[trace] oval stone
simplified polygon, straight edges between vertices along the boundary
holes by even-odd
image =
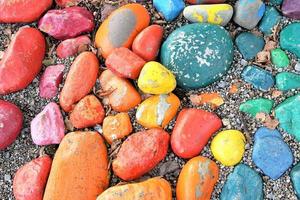
[[[293,19],[300,20],[300,1],[298,0],[284,0],[282,6],[282,11],[284,15],[288,17]]]
[[[287,91],[292,89],[296,89],[300,88],[300,75],[295,73],[289,72],[281,72],[276,75],[276,86],[279,90],[283,91]]]
[[[148,12],[142,5],[138,4],[128,4],[123,6],[112,12],[108,18],[102,23],[98,30],[96,34],[95,41],[96,47],[100,50],[103,57],[106,58],[114,48],[123,47],[127,47],[127,48],[131,47],[133,41],[137,34],[149,25],[150,19]]]
[[[290,175],[293,185],[295,191],[298,198],[300,198],[300,163],[298,162],[292,169]]]
[[[290,62],[289,58],[285,52],[279,48],[275,49],[274,48],[271,52],[271,61],[273,65],[275,65],[276,68],[285,68],[289,66]]]
[[[220,196],[220,200],[245,199],[243,200],[262,200],[263,198],[263,184],[262,179],[257,172],[252,169],[248,166],[244,164],[240,164],[235,167],[233,172],[227,177],[227,180],[224,185]]]
[[[173,118],[175,116],[180,105],[180,101],[178,97],[171,93],[169,94],[156,95],[151,97],[150,97],[140,104],[137,110],[136,115],[137,122],[147,128],[155,128],[159,127],[164,128]]]
[[[266,9],[265,13],[261,21],[259,26],[259,30],[265,34],[266,35],[270,35],[272,32],[273,27],[279,23],[282,17],[281,15],[276,8],[271,6],[267,6]]]
[[[185,18],[191,22],[197,22],[202,23],[200,22],[215,24],[219,25],[224,26],[229,22],[232,17],[233,13],[233,9],[231,5],[227,4],[216,4],[214,5],[200,5],[188,6],[184,9],[183,14]]]
[[[257,99],[252,99],[248,100],[240,105],[239,110],[248,114],[252,116],[252,117],[256,117],[257,114],[260,113],[270,114],[271,111],[274,103],[274,100],[272,100],[264,98],[255,98]]]
[[[211,198],[211,194],[218,179],[219,175],[219,170],[217,164],[213,161],[205,157],[198,156],[189,160],[183,167],[180,173],[177,183],[176,190],[176,194],[177,200],[206,200]]]
[[[245,150],[245,146],[246,140],[244,136],[240,131],[236,130],[224,130],[226,131],[222,131],[216,135],[212,141],[211,146],[211,150],[216,160],[217,160],[226,166],[231,166],[235,165],[240,162],[243,156]]]
[[[156,8],[158,12],[162,14],[167,21],[172,21],[181,13],[185,6],[183,0],[163,0],[165,1],[157,0],[153,0],[153,6]]]
[[[190,88],[195,88],[204,87],[214,82],[222,77],[229,69],[233,60],[233,45],[232,40],[228,32],[221,26],[203,23],[196,23],[187,25],[181,27],[172,32],[162,46],[161,51],[161,58],[162,64],[172,71],[176,76],[177,82],[179,86],[187,89]]]
[[[209,4],[218,3],[222,3],[226,1],[227,0],[186,0],[188,3],[193,4]]]
[[[295,54],[299,59],[300,57],[300,36],[299,38],[300,23],[293,23],[288,25],[281,31],[280,36],[280,46],[285,50],[287,50]]]
[[[213,113],[208,112],[204,110],[197,109],[191,108],[183,109],[179,114],[176,121],[171,138],[171,144],[173,152],[180,157],[185,158],[191,158],[199,154],[204,147],[207,143],[211,136],[222,127],[222,121],[218,116]]]

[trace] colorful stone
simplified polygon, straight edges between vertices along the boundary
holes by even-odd
[[[163,0],[165,1],[157,0],[153,0],[153,5],[158,11],[158,12],[162,13],[162,14],[167,21],[172,21],[181,13],[185,6],[183,0]]]
[[[208,4],[219,3],[223,3],[227,0],[186,0],[188,3],[193,4]]]
[[[222,122],[220,118],[216,115],[207,111],[198,109],[189,108],[187,109],[183,109],[179,114],[176,121],[171,137],[171,146],[174,153],[180,157],[185,158],[191,158],[199,154],[204,147],[207,143],[211,136],[222,127]]]
[[[284,0],[270,0],[270,3],[274,5],[281,5],[283,1]]]
[[[269,35],[272,34],[272,30],[280,21],[282,17],[280,13],[279,13],[275,7],[268,6],[267,5],[266,10],[262,19],[259,26],[259,30],[265,34],[265,35]]]
[[[98,30],[96,34],[95,41],[96,46],[100,51],[103,57],[106,58],[111,53],[114,48],[125,47],[130,48],[132,44],[134,39],[138,33],[148,26],[150,21],[150,17],[147,10],[143,6],[139,4],[128,4],[119,8],[112,12],[109,16],[101,25]]]
[[[280,44],[281,48],[295,54],[299,59],[300,57],[300,36],[299,38],[300,23],[293,23],[288,25],[284,28],[282,30],[280,33]]]
[[[256,117],[257,114],[260,113],[270,114],[271,111],[275,101],[263,98],[258,98],[256,99],[252,99],[245,102],[240,105],[239,110],[242,112],[244,112],[252,116],[252,117]]]
[[[271,52],[271,61],[274,66],[275,64],[275,67],[280,68],[285,68],[289,66],[290,62],[289,58],[286,53],[282,50],[278,48],[277,49],[273,49]]]
[[[228,32],[221,26],[203,23],[195,23],[187,25],[181,27],[172,32],[162,46],[161,51],[161,58],[162,64],[172,71],[176,75],[176,79],[179,86],[186,89],[204,87],[220,79],[229,69],[233,60],[233,45],[232,40]]]
[[[292,169],[290,175],[293,185],[295,192],[298,198],[300,198],[300,163],[298,162]]]
[[[224,101],[221,95],[216,92],[212,92],[214,93],[204,93],[197,95],[191,95],[190,98],[191,102],[195,105],[202,105],[209,104],[214,109],[224,104]]]
[[[56,4],[61,7],[70,7],[78,4],[81,0],[55,0]]]
[[[300,2],[297,0],[284,0],[282,6],[281,10],[282,8],[283,15],[284,15],[290,18],[298,20],[300,19]]]
[[[289,72],[281,72],[276,75],[276,86],[279,90],[284,91],[290,90],[292,89],[296,89],[300,88],[300,75],[295,73]]]

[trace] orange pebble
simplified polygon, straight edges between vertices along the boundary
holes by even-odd
[[[128,135],[132,132],[132,126],[129,115],[126,113],[117,113],[119,114],[112,116],[106,116],[103,122],[103,134],[108,143],[110,144],[115,140],[121,139]]]
[[[222,97],[217,93],[202,93],[204,94],[196,95],[191,95],[190,98],[191,102],[196,105],[201,105],[208,104],[212,105],[213,108],[215,108],[225,103]]]
[[[230,86],[229,93],[230,94],[234,94],[238,92],[239,88],[238,84],[233,84]]]

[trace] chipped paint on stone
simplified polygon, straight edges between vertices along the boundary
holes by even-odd
[[[157,109],[156,110],[157,114],[156,118],[157,117],[157,123],[160,127],[161,126],[163,121],[165,117],[166,112],[167,112],[171,105],[167,102],[168,95],[167,95],[164,94],[159,96],[159,101],[157,105]]]

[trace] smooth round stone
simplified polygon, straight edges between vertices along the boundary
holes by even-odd
[[[265,11],[265,4],[260,0],[238,0],[235,5],[235,14],[233,19],[235,23],[236,23],[242,27],[243,27],[250,30],[254,28],[258,23],[263,16]]]
[[[143,6],[139,4],[134,3],[132,4],[127,4],[119,8],[112,12],[109,16],[101,25],[98,30],[96,34],[95,41],[96,47],[100,49],[102,55],[105,59],[109,55],[114,48],[125,47],[130,48],[132,44],[134,39],[138,33],[148,26],[150,21],[150,17],[147,10]]]
[[[241,132],[237,130],[224,130],[226,131],[222,131],[216,135],[212,141],[211,146],[211,150],[214,157],[217,160],[226,166],[233,166],[240,162],[243,156],[245,149],[245,144],[246,140],[242,132]]]
[[[263,113],[270,114],[271,111],[274,103],[274,101],[272,100],[267,99],[263,98],[258,98],[256,99],[252,99],[245,102],[240,105],[239,110],[242,112],[244,112],[254,117],[259,113]]]
[[[236,37],[236,38],[235,42],[238,48],[244,59],[249,60],[254,59],[258,52],[262,51],[265,45],[264,39],[261,37],[249,32],[245,32],[240,34]]]
[[[146,63],[143,68],[138,79],[138,86],[144,93],[155,94],[167,94],[171,92],[175,89],[176,85],[176,83],[175,76],[169,70],[159,63],[154,61],[149,61],[151,62]]]
[[[295,137],[297,141],[300,141],[300,94],[296,95],[288,98],[277,106],[275,109],[275,115],[279,122],[280,122],[279,126],[284,130]]]
[[[253,161],[257,167],[264,171],[262,172],[274,180],[278,179],[282,174],[286,172],[293,162],[293,155],[289,147],[283,140],[280,134],[277,130],[273,130],[263,127],[257,130],[255,134],[255,139],[252,156]]]
[[[161,62],[176,75],[176,79],[179,86],[186,89],[191,88],[197,88],[204,87],[220,79],[229,69],[233,60],[233,42],[228,32],[221,26],[203,23],[196,23],[187,25],[181,27],[172,32],[162,46],[161,51]]]
[[[252,84],[254,88],[256,88],[262,91],[267,91],[272,87],[273,87],[275,82],[273,77],[271,73],[265,70],[253,65],[254,66],[247,66],[243,71],[241,75],[243,80],[248,83]]]
[[[174,117],[175,116],[180,105],[180,101],[178,97],[171,93],[169,94],[165,94],[152,96],[147,99],[140,104],[137,110],[136,115],[137,122],[143,126],[147,128],[160,128],[158,127],[164,128]]]
[[[283,1],[284,0],[270,0],[270,3],[273,5],[281,5]]]
[[[265,35],[269,35],[272,34],[272,28],[279,23],[282,17],[275,7],[268,6],[267,5],[266,10],[262,19],[259,26],[259,30],[265,34]]]
[[[290,175],[293,185],[295,191],[298,198],[300,198],[300,164],[298,161],[297,165],[294,166],[291,171]]]
[[[233,13],[233,9],[231,5],[227,4],[215,4],[213,5],[198,5],[188,6],[184,9],[183,14],[185,18],[191,22],[200,22],[215,24],[219,25],[224,26],[229,22],[232,17]]]
[[[284,68],[288,67],[288,66],[290,63],[289,57],[287,55],[284,51],[278,48],[277,49],[273,49],[271,52],[271,61],[273,65],[274,63],[275,67],[280,68]]]
[[[290,52],[295,54],[299,59],[300,57],[300,36],[299,38],[300,23],[292,23],[284,28],[281,32],[280,35],[280,45],[282,49],[290,51]]]
[[[153,0],[153,5],[158,11],[158,12],[162,13],[162,14],[167,21],[172,21],[181,13],[185,6],[183,0],[163,0],[165,1],[157,0]]]
[[[276,75],[276,87],[280,90],[285,91],[293,89],[297,89],[300,88],[300,75],[290,72],[281,72]]]
[[[299,20],[300,18],[300,1],[298,0],[284,0],[283,4],[282,5],[282,11],[284,15],[290,18]]]
[[[262,179],[257,172],[248,166],[244,164],[240,164],[235,167],[233,172],[227,177],[227,180],[224,185],[220,196],[220,200],[245,199],[243,200],[263,200],[263,183]]]
[[[210,4],[219,3],[223,3],[227,0],[186,0],[188,3],[193,4]]]

